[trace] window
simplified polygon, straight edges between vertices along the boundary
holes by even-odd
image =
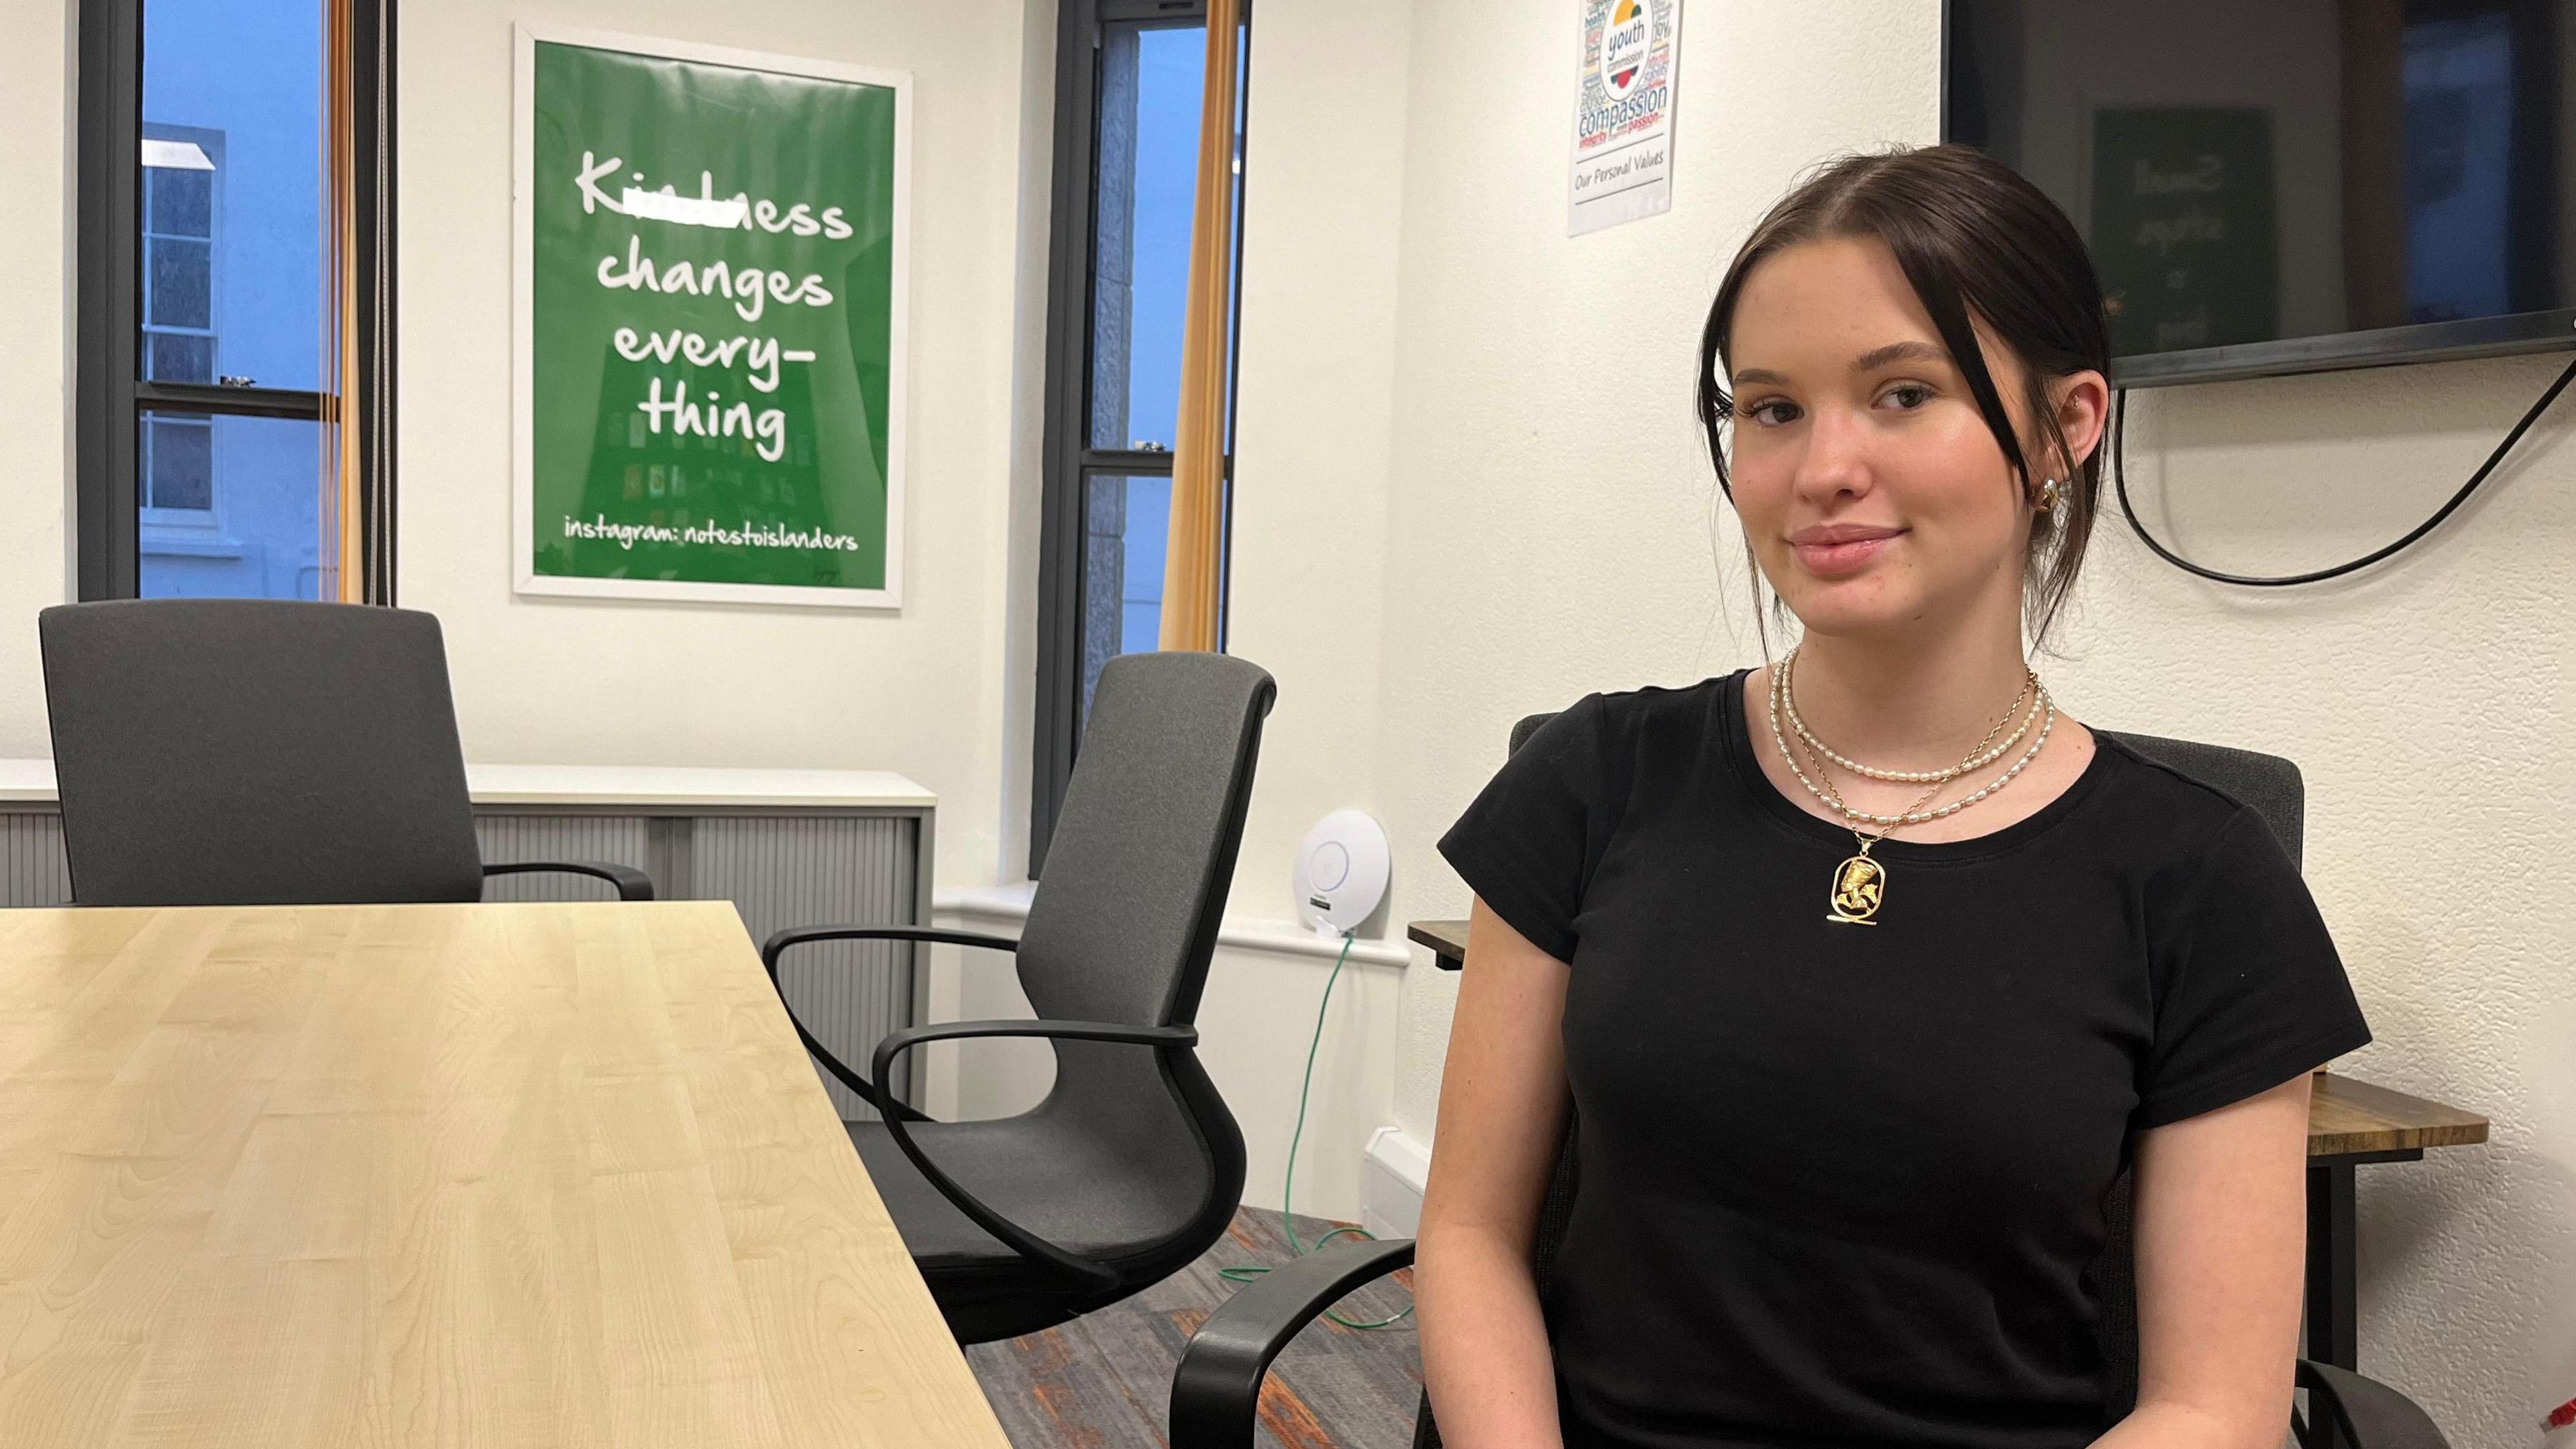
[[[1066,0],[1061,12],[1039,628],[1038,712],[1031,841],[1032,871],[1042,859],[1098,677],[1110,657],[1157,648],[1179,394],[1184,313],[1194,217],[1207,36],[1204,0]],[[1232,201],[1239,257],[1243,160],[1241,95],[1238,90]]]
[[[84,598],[186,595],[390,599],[390,569],[347,565],[388,555],[344,533],[388,526],[382,348],[390,312],[381,120],[390,111],[382,0],[84,0],[80,11],[78,479],[79,593]],[[343,506],[344,457],[376,460],[356,510]]]
[[[210,513],[213,505],[213,418],[207,414],[146,414],[140,468],[141,505],[148,520],[156,513]]]
[[[220,133],[202,133],[194,139],[176,139],[169,128],[146,125],[141,150],[143,172],[141,280],[141,321],[144,331],[144,376],[150,380],[214,384],[214,196],[217,165],[211,156],[221,154]]]

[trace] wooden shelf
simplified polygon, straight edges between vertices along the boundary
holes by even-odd
[[[1463,919],[1418,920],[1408,924],[1407,939],[1433,950],[1438,967],[1456,971],[1462,964],[1467,941],[1468,922]]]
[[[2309,1148],[2311,1157],[2407,1152],[2486,1142],[2490,1125],[2484,1116],[2330,1072],[2317,1075],[2310,1113]]]

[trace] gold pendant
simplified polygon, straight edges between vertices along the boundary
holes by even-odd
[[[1874,926],[1877,922],[1873,918],[1883,901],[1887,873],[1884,866],[1870,857],[1868,850],[1873,841],[1864,840],[1859,853],[1842,861],[1835,869],[1829,896],[1829,922]]]

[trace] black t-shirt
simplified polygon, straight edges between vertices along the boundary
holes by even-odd
[[[1828,922],[1828,886],[1854,835],[1795,807],[1760,772],[1736,674],[1694,687],[1587,696],[1529,740],[1439,845],[1489,908],[1571,969],[1562,1032],[1578,1127],[1580,1186],[1544,1302],[1570,1446],[2082,1446],[2105,1427],[2108,1374],[2089,1268],[2103,1249],[2105,1195],[2128,1160],[2131,1134],[2243,1100],[2370,1040],[2334,946],[2298,874],[2258,816],[2234,799],[2105,738],[2079,779],[2035,814],[1975,840],[1877,845],[1889,877],[1874,927]]]

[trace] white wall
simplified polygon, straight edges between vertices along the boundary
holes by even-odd
[[[1236,478],[1227,624],[1228,651],[1264,665],[1279,681],[1230,907],[1242,919],[1294,920],[1289,863],[1308,828],[1332,809],[1368,806],[1383,793],[1375,744],[1381,713],[1385,574],[1398,566],[1382,524],[1392,473],[1397,280],[1411,52],[1401,9],[1374,0],[1290,0],[1262,5],[1254,22],[1248,129]],[[1244,1130],[1251,1161],[1246,1201],[1277,1207],[1299,1084],[1331,961],[1228,950],[1215,963],[1200,1017],[1208,1060]],[[1317,1059],[1293,1202],[1299,1212],[1357,1219],[1362,1145],[1392,1112],[1401,969],[1354,962],[1338,978]]]
[[[1044,189],[1025,186],[1026,7],[1015,0],[933,7],[886,0],[710,6],[676,0],[456,0],[403,7],[400,43],[400,599],[443,619],[466,752],[475,760],[891,768],[940,793],[940,874],[990,881],[1007,848],[1006,783],[1026,773],[1025,757],[1006,759],[1001,723],[1028,687],[1011,661],[1014,479],[1028,476],[1036,393],[1020,308],[1044,245]],[[518,598],[510,590],[511,23],[515,20],[599,28],[907,70],[915,76],[909,416],[903,610],[889,613]]]
[[[0,186],[11,199],[8,223],[0,228],[0,335],[12,340],[0,353],[0,393],[13,401],[11,425],[0,431],[0,515],[10,522],[0,533],[0,757],[50,755],[38,662],[34,612],[70,598],[71,556],[67,535],[70,428],[70,207],[74,29],[70,0],[11,0],[1,12],[11,44],[0,48],[0,133],[13,139],[0,156]]]
[[[1696,2],[1687,15],[1674,212],[1577,242],[1564,238],[1560,167],[1571,25],[1552,9],[1416,0],[1397,335],[1395,486],[1388,499],[1377,806],[1399,840],[1399,918],[1463,913],[1468,897],[1430,847],[1498,762],[1509,720],[1597,689],[1698,678],[1754,658],[1737,550],[1693,437],[1688,402],[1697,320],[1735,243],[1801,166],[1839,149],[1936,135],[1936,6]],[[2576,845],[2576,734],[2567,724],[2576,457],[2565,403],[2484,502],[2397,565],[2357,584],[2266,597],[2199,584],[2157,563],[2108,520],[2050,681],[2081,718],[2262,748],[2298,759],[2311,790],[2306,867],[2380,1040],[2344,1064],[2357,1075],[2490,1113],[2494,1143],[2362,1171],[2363,1367],[2415,1392],[2459,1445],[2527,1445],[2538,1414],[2576,1390],[2576,899],[2556,883]],[[2139,398],[2129,458],[2149,514],[2194,555],[2243,571],[2331,562],[2394,536],[2440,501],[2566,361],[2563,355],[2162,391]],[[1455,979],[1417,967],[1404,983],[1395,1123],[1430,1137]]]

